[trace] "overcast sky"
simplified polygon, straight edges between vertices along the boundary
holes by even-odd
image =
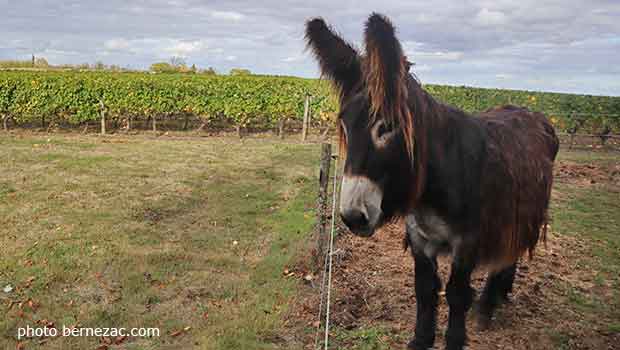
[[[414,70],[422,82],[447,84],[614,95],[620,94],[620,0],[532,0],[408,1],[376,0],[371,2],[322,0],[287,1],[277,0],[227,0],[205,1],[184,0],[154,1],[119,0],[38,1],[26,0],[0,0],[0,59],[29,59],[31,54],[46,57],[51,64],[97,62],[144,69],[154,62],[181,55],[189,63],[226,72],[235,67],[247,68],[258,73],[318,77],[317,64],[304,49],[303,35],[305,19],[321,15],[348,40],[360,47],[364,22],[371,11],[387,14],[397,27],[399,37],[410,59],[416,63]]]

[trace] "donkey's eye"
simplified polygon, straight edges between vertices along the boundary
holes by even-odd
[[[384,147],[389,141],[394,133],[394,129],[392,125],[384,122],[385,121],[380,121],[374,125],[371,131],[371,136],[375,146],[380,147]]]
[[[387,134],[391,133],[393,129],[391,126],[383,122],[382,121],[378,127],[376,135],[377,135],[377,138],[381,138]]]

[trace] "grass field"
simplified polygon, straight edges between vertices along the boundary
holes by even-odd
[[[296,282],[283,276],[282,271],[294,255],[302,250],[313,224],[315,180],[318,151],[316,146],[264,139],[207,138],[159,139],[138,136],[105,138],[35,134],[3,135],[0,140],[0,289],[11,286],[10,293],[0,292],[0,337],[0,349],[16,349],[17,327],[41,327],[52,322],[55,327],[156,327],[160,329],[160,337],[121,339],[100,339],[93,337],[61,337],[20,341],[19,345],[27,348],[64,349],[92,349],[117,341],[121,345],[109,345],[115,349],[169,349],[188,348],[217,349],[269,349]]]
[[[0,134],[0,289],[11,286],[0,294],[0,337],[0,349],[30,348],[51,349],[286,349],[300,347],[282,340],[283,317],[301,282],[282,273],[308,246],[313,224],[318,156],[318,146],[255,136],[241,140],[232,137],[182,138],[138,136],[108,137],[25,133]],[[584,243],[575,266],[594,275],[588,289],[560,279],[551,284],[554,305],[569,312],[561,317],[578,317],[583,328],[596,327],[597,331],[620,335],[620,189],[617,183],[586,177],[557,179],[554,191],[552,228],[555,235],[573,237]],[[18,327],[39,327],[53,323],[55,327],[159,327],[160,337],[132,338],[63,337],[17,340]],[[394,334],[385,330],[386,324],[368,324],[353,331],[336,328],[334,340],[351,349],[386,349],[385,336],[405,340],[410,331]],[[618,153],[560,152],[561,164],[614,166],[620,162]],[[545,331],[558,348],[573,349],[576,336],[569,327]]]

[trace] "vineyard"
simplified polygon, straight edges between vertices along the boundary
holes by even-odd
[[[265,128],[275,127],[282,120],[299,120],[303,114],[305,96],[309,95],[313,123],[321,125],[331,121],[337,110],[337,102],[326,81],[289,77],[255,76],[211,76],[184,74],[117,73],[103,72],[0,72],[0,114],[16,124],[51,123],[78,125],[99,119],[102,104],[109,120],[136,120],[176,118],[183,116],[200,118],[205,125],[232,125],[240,127]],[[499,105],[510,103],[547,113],[558,129],[574,133],[578,129],[583,132],[606,134],[620,132],[620,97],[612,97],[430,85],[426,85],[425,89],[440,100],[470,112],[477,112]]]

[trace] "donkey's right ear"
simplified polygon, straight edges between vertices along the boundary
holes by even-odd
[[[308,45],[312,50],[319,63],[323,75],[332,80],[339,92],[341,99],[352,91],[362,78],[361,69],[360,56],[356,50],[339,36],[320,18],[316,18],[309,20],[306,24],[306,32],[305,36]]]

